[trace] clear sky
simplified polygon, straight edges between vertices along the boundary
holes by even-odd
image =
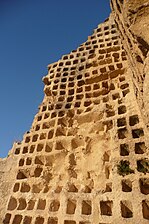
[[[86,41],[87,37],[92,34],[93,29],[97,27],[97,25],[105,20],[109,15],[110,11],[109,0],[41,0],[0,0],[0,106],[0,157],[5,157],[12,146],[13,142],[21,140],[24,133],[29,130],[34,116],[38,110],[38,105],[42,102],[43,96],[43,88],[42,77],[47,74],[47,65],[60,59],[62,55],[66,54],[79,46],[82,42]]]

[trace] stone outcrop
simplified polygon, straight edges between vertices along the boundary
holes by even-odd
[[[8,157],[4,159],[0,159],[0,223],[3,223],[4,215],[4,214],[6,211],[8,200],[11,194],[12,185],[15,181],[17,170],[17,158],[11,150]]]
[[[149,125],[149,100],[148,96],[149,82],[149,70],[148,66],[149,56],[148,52],[149,52],[149,14],[149,0],[128,0],[130,1],[122,0],[111,0],[111,6],[113,10],[113,14],[124,45],[126,51],[129,58],[133,75],[132,77],[134,84],[137,99],[141,110],[144,117],[144,121],[148,128]]]
[[[75,50],[63,56],[58,62],[48,65],[48,74],[43,79],[45,96],[35,117],[30,131],[24,134],[22,142],[14,145],[8,158],[0,161],[0,172],[1,186],[0,195],[3,203],[0,203],[0,222],[4,224],[111,224],[126,223],[145,224],[149,223],[149,162],[148,116],[148,71],[149,67],[148,56],[148,30],[141,27],[148,26],[148,1],[111,1],[112,12],[108,19],[97,27],[89,38]]]

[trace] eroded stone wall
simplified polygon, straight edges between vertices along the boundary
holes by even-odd
[[[13,153],[13,151],[11,151],[8,157],[4,159],[0,159],[0,223],[3,223],[4,215],[6,213],[8,200],[11,194],[12,188],[15,182],[17,170],[17,158]]]
[[[149,99],[148,95],[149,83],[149,70],[148,66],[149,56],[148,52],[149,52],[149,14],[149,0],[128,0],[130,1],[122,0],[111,0],[111,5],[116,23],[120,33],[121,37],[129,58],[131,66],[131,69],[133,73],[133,77],[132,78],[134,83],[135,89],[135,93],[141,110],[144,117],[144,121],[148,127],[149,123]]]
[[[132,64],[134,55],[129,55],[129,49],[122,40],[117,23],[116,11],[102,24],[97,27],[87,41],[69,54],[62,57],[59,61],[48,66],[48,74],[43,79],[45,86],[44,90],[45,96],[29,132],[25,133],[21,144],[15,144],[9,159],[3,160],[8,164],[14,157],[14,164],[8,167],[7,174],[13,165],[14,170],[5,199],[5,204],[0,205],[1,211],[0,215],[3,224],[113,224],[124,223],[147,224],[149,220],[149,170],[148,149],[149,145],[148,132],[144,123],[144,118],[136,96],[136,88],[141,89],[139,81],[135,82],[136,78]],[[8,175],[1,175],[2,182],[8,180]],[[148,65],[146,62],[146,70]]]
[[[148,143],[141,116],[135,97],[131,76],[131,72],[124,49],[112,16],[106,22],[98,26],[91,37],[76,50],[65,56],[56,63],[49,65],[49,71],[47,76],[43,80],[45,84],[45,97],[38,113],[35,118],[30,132],[25,134],[21,145],[17,145],[14,153],[18,159],[16,181],[13,187],[11,195],[8,202],[4,223],[16,224],[23,223],[28,223],[44,224],[42,223],[57,224],[122,223],[126,222],[130,223],[138,221],[141,223],[148,223],[148,201],[146,197],[148,193],[148,178],[143,174],[148,172],[148,167],[146,168],[144,164],[149,163],[145,159],[148,155],[147,147]],[[134,195],[138,195],[135,199],[134,204]]]

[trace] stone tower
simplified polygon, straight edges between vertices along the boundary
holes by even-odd
[[[14,144],[8,158],[0,161],[0,223],[7,224],[117,224],[121,223],[134,224],[149,224],[149,166],[148,109],[148,81],[149,71],[148,54],[149,34],[147,30],[142,29],[141,24],[149,26],[148,20],[149,5],[148,1],[133,0],[133,5],[131,1],[114,0],[111,2],[112,12],[109,18],[97,27],[87,41],[69,54],[62,57],[59,61],[48,66],[48,74],[43,79],[45,96],[35,117],[30,131],[24,134],[22,142]],[[140,28],[136,28],[138,22]]]

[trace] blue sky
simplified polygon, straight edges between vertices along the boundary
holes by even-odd
[[[77,0],[73,1],[67,0],[12,0],[0,0],[0,101],[1,105],[0,110],[0,157],[5,157],[11,148],[14,141],[21,140],[24,133],[29,130],[34,116],[38,110],[38,106],[41,102],[43,98],[43,88],[42,77],[47,74],[47,65],[58,60],[63,55],[68,53],[79,46],[82,42],[86,41],[87,37],[92,34],[93,29],[97,27],[97,25],[105,20],[109,15],[110,11],[109,0]]]

